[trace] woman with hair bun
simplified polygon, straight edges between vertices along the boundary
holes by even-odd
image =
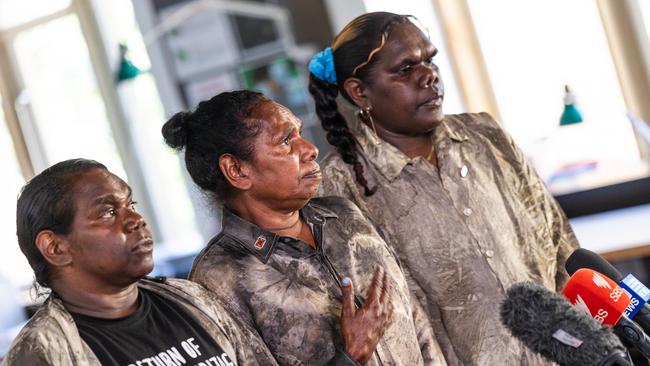
[[[372,226],[353,203],[340,197],[314,198],[321,180],[320,168],[316,161],[318,149],[300,135],[301,121],[286,108],[253,91],[236,91],[223,93],[200,103],[195,111],[177,113],[163,127],[162,133],[168,146],[184,151],[187,170],[196,184],[215,199],[215,204],[223,205],[222,230],[195,259],[189,278],[213,291],[236,317],[256,329],[280,365],[445,365],[442,353],[433,335],[431,326],[419,303],[411,298],[406,281],[395,258]]]
[[[448,363],[452,365],[534,365],[547,363],[515,340],[499,321],[498,308],[506,289],[516,282],[530,280],[553,290],[560,289],[568,277],[563,267],[566,257],[579,245],[563,212],[507,133],[487,113],[444,115],[442,109],[444,90],[435,58],[438,51],[412,17],[384,12],[363,14],[351,21],[335,38],[331,46],[314,57],[310,63],[310,90],[329,143],[336,149],[322,160],[323,181],[320,194],[341,196],[352,200],[374,224],[400,260],[411,290],[425,308]],[[337,101],[339,94],[357,110],[357,120],[346,120],[339,111]]]

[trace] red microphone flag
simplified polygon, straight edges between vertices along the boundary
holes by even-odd
[[[611,279],[596,271],[582,268],[576,271],[570,278],[562,290],[563,295],[573,304],[578,308],[604,325],[613,326],[618,322],[631,300],[629,295]]]

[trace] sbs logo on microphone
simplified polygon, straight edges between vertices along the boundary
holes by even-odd
[[[622,295],[623,295],[624,291],[621,287],[617,286],[612,291],[609,296],[614,302],[618,302]]]
[[[597,313],[593,316],[594,320],[598,321],[601,325],[608,316],[608,312],[607,311],[603,309],[599,309]]]
[[[591,312],[588,306],[584,300],[580,295],[577,295],[575,300],[574,305],[578,311],[582,312],[588,316],[593,317],[593,319],[597,321],[602,325],[604,321],[608,316],[608,312],[604,309],[600,309],[592,316]]]
[[[578,310],[589,316],[591,316],[591,312],[588,306],[584,300],[580,295],[577,295],[575,300],[574,305],[576,308]]]
[[[602,276],[598,273],[594,272],[592,279],[594,284],[600,288],[607,289],[611,290],[609,296],[614,302],[618,302],[625,291],[619,286],[615,286],[612,290],[612,287],[607,279]]]
[[[594,272],[592,277],[593,283],[597,286],[601,288],[606,288],[612,290],[612,288],[608,281],[604,278],[598,273]]]

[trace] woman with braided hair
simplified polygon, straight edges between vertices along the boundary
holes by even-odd
[[[535,365],[548,363],[521,346],[499,322],[498,307],[506,289],[515,282],[531,280],[552,290],[561,289],[568,275],[563,269],[565,258],[579,245],[565,216],[509,135],[487,113],[444,115],[442,109],[444,91],[438,68],[433,60],[437,50],[412,17],[383,12],[363,14],[350,22],[335,38],[332,45],[315,56],[310,63],[310,90],[328,140],[336,149],[322,160],[323,180],[319,194],[343,196],[353,201],[373,223],[400,260],[411,291],[424,307],[436,333],[436,337],[450,365]],[[348,120],[338,111],[338,94],[358,110],[357,118]]]

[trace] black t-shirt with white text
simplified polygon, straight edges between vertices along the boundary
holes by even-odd
[[[72,314],[82,339],[86,342],[103,365],[118,366],[172,366],[186,365],[209,366],[233,366],[234,364],[221,348],[194,318],[178,305],[150,291],[139,288],[139,304],[137,310],[129,316],[118,319],[102,319],[79,314]]]

